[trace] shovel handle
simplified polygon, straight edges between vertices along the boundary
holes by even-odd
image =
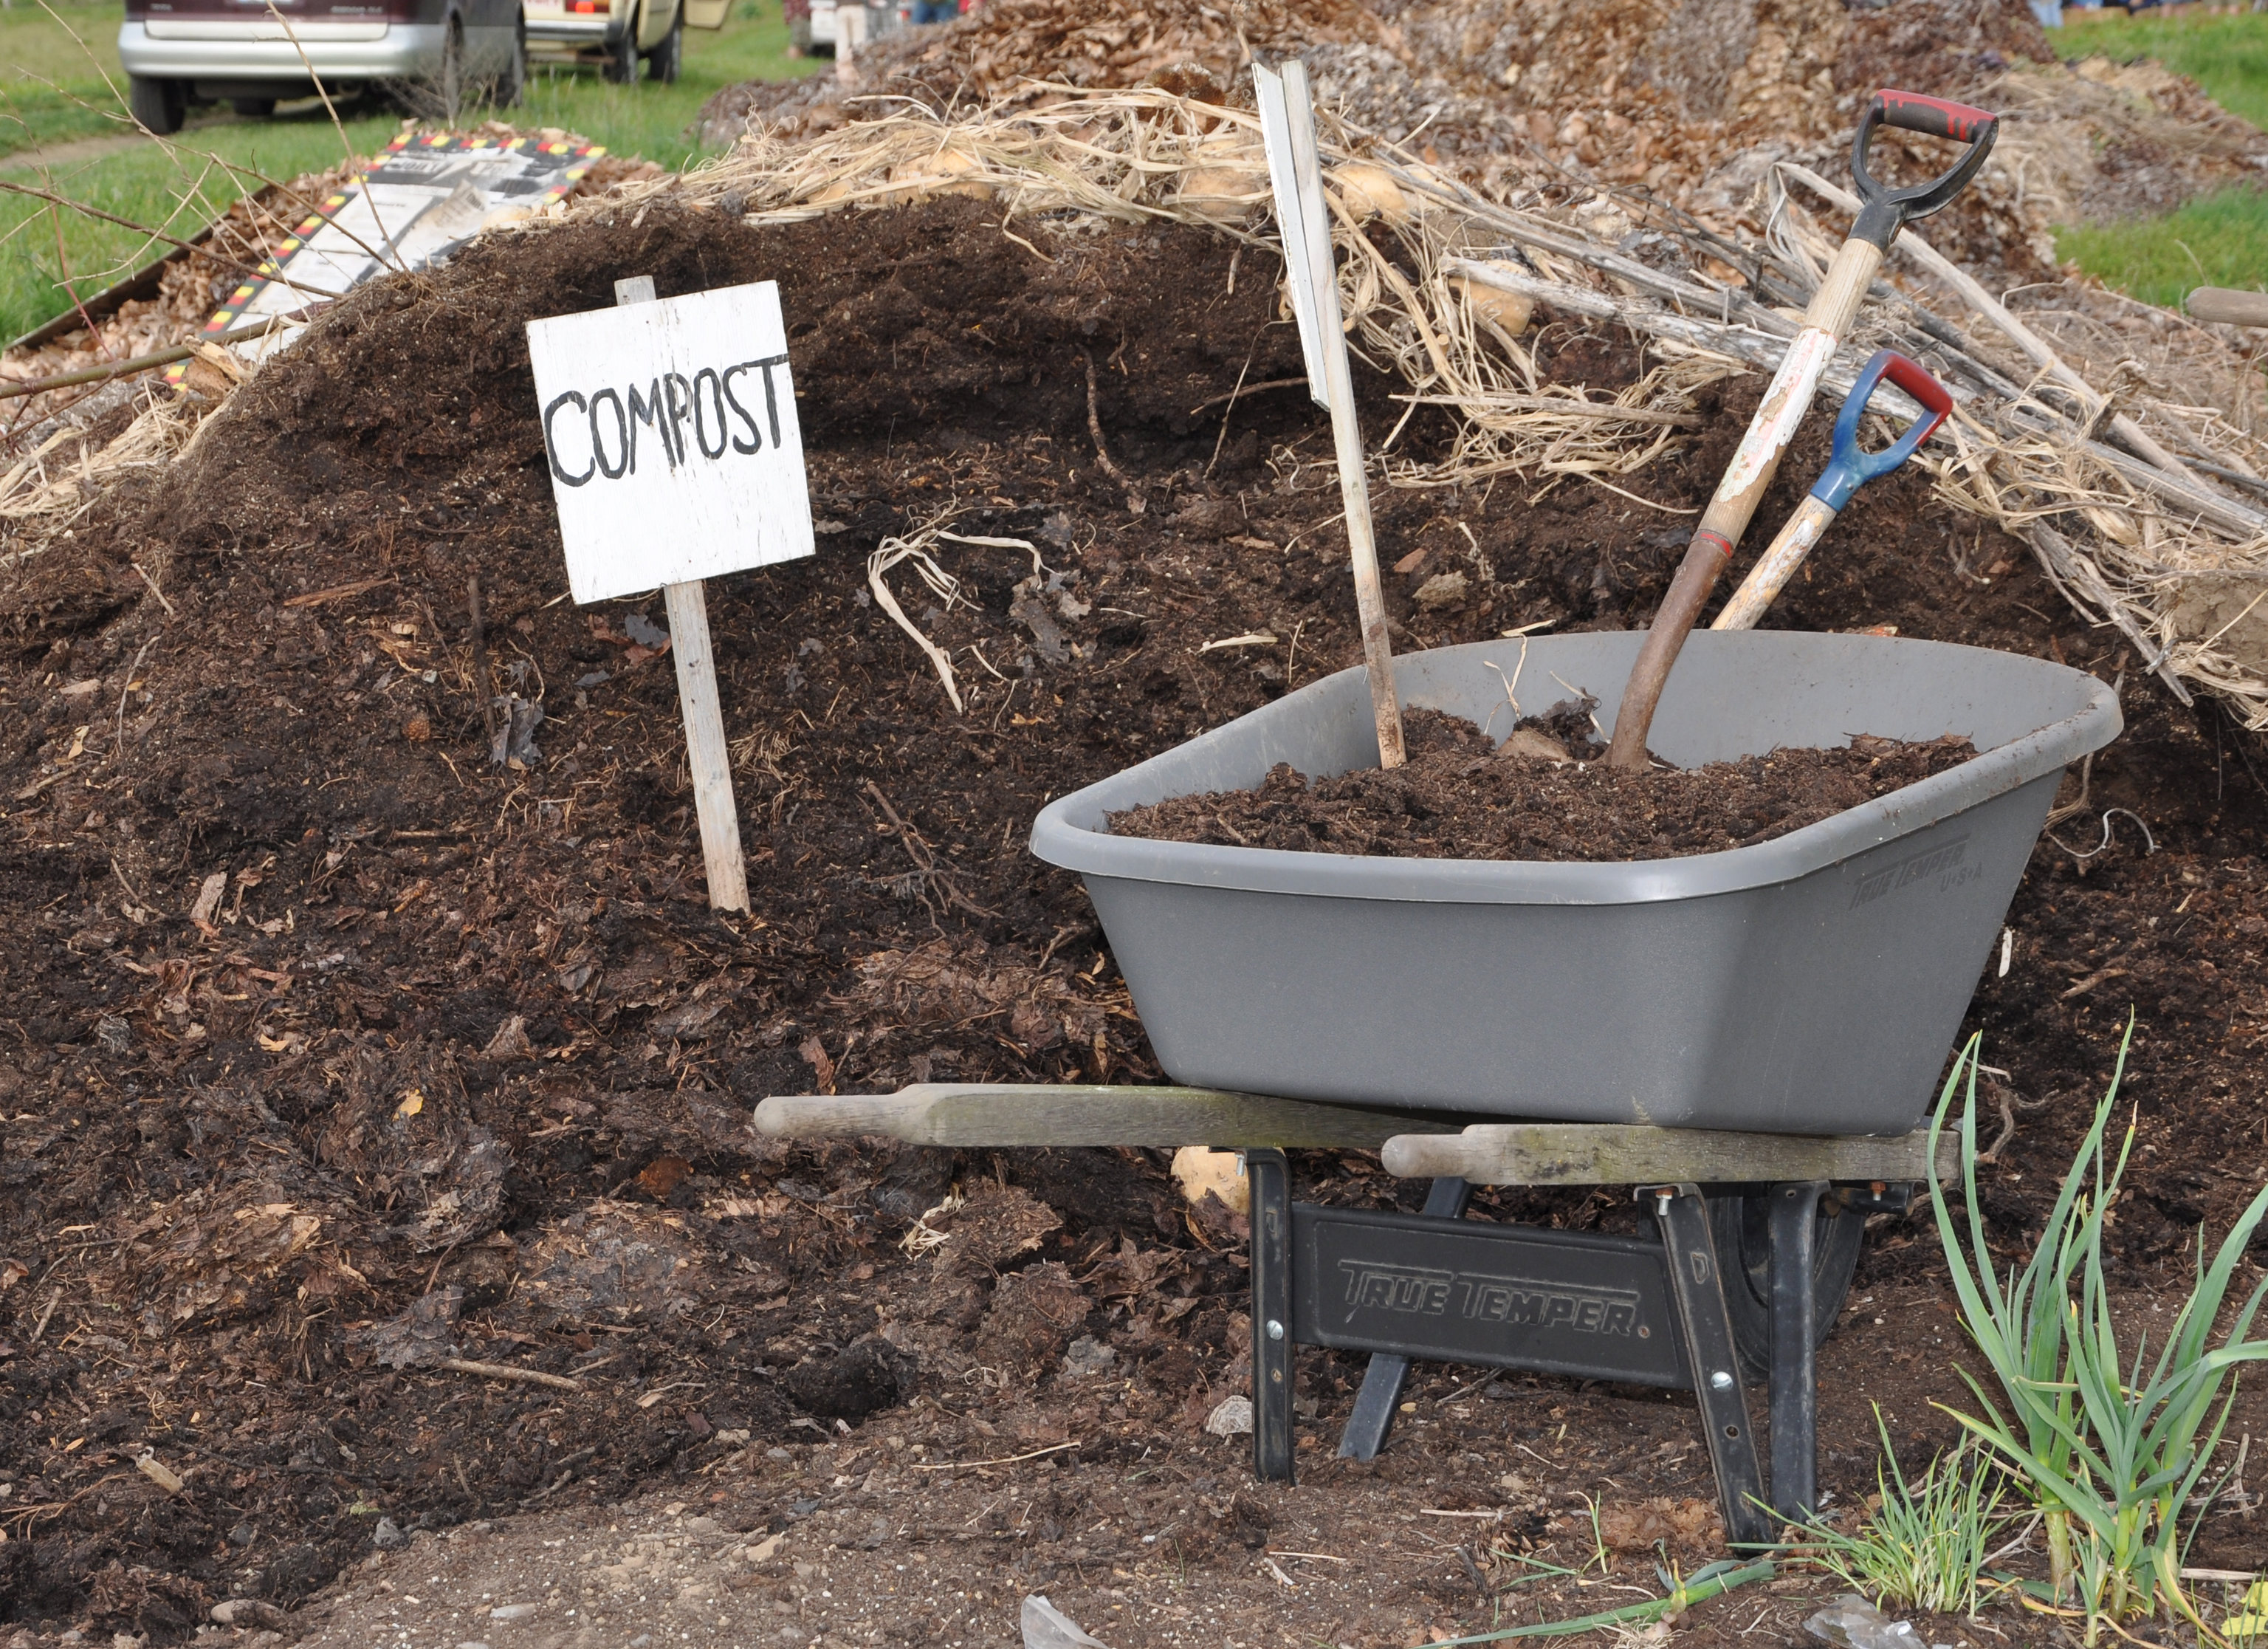
[[[1997,138],[1999,115],[1962,104],[1904,91],[1880,89],[1872,95],[1854,137],[1851,167],[1863,203],[1851,234],[1886,252],[1906,222],[1930,215],[1952,201],[1982,167]],[[1894,189],[1874,178],[1867,164],[1874,133],[1883,125],[1967,144],[1964,152],[1939,177],[1919,185]]]
[[[1752,629],[1860,484],[1902,466],[1951,412],[1951,398],[1942,385],[1918,364],[1893,351],[1882,350],[1869,359],[1844,403],[1835,427],[1830,460],[1816,483],[1712,624],[1714,631]],[[1886,377],[1923,404],[1924,413],[1883,451],[1869,454],[1858,447],[1858,425],[1873,393]]]
[[[1813,397],[1821,373],[1855,315],[1881,260],[1908,218],[1925,216],[1950,202],[1982,166],[1998,134],[1997,115],[1917,93],[1880,89],[1872,96],[1854,138],[1852,166],[1863,203],[1851,233],[1806,310],[1805,326],[1790,347],[1699,524],[1635,660],[1617,710],[1608,763],[1624,771],[1642,769],[1648,760],[1646,741],[1660,699],[1686,635],[1697,623],[1719,572],[1729,561]],[[1893,189],[1874,179],[1865,165],[1873,134],[1882,124],[1967,142],[1968,149],[1946,174],[1921,186]]]
[[[1948,391],[1922,366],[1897,351],[1879,350],[1864,366],[1839,413],[1834,431],[1830,461],[1810,493],[1832,510],[1840,511],[1860,484],[1900,468],[1948,417],[1953,407]],[[1873,393],[1885,378],[1921,403],[1925,412],[1887,448],[1871,454],[1858,445],[1858,426]]]

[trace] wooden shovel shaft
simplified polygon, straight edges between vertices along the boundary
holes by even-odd
[[[1855,237],[1844,244],[1806,312],[1804,329],[1792,343],[1692,539],[1633,667],[1618,711],[1608,761],[1625,769],[1642,769],[1647,759],[1646,742],[1656,706],[1686,636],[1695,625],[1719,573],[1730,561],[1813,397],[1824,368],[1851,322],[1884,255],[1879,248]]]
[[[1814,496],[1807,496],[1710,625],[1715,631],[1752,629],[1839,513]]]

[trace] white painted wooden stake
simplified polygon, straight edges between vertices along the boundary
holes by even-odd
[[[742,911],[749,909],[743,853],[702,580],[664,584],[667,615],[711,904],[716,909]],[[657,296],[652,277],[637,277],[615,282],[617,306],[653,301]]]
[[[1338,296],[1328,203],[1324,197],[1305,64],[1291,58],[1278,73],[1255,63],[1256,91],[1278,216],[1313,399],[1330,411],[1364,650],[1382,768],[1397,767],[1406,758],[1378,565],[1360,430],[1355,406]]]

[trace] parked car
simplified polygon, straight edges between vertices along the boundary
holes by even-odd
[[[726,18],[731,0],[524,0],[526,36],[534,53],[546,59],[594,63],[607,79],[626,84],[637,80],[639,61],[644,61],[650,79],[674,82],[682,64],[684,28],[721,29]]]
[[[128,0],[117,49],[129,80],[129,107],[144,127],[161,135],[179,131],[191,106],[226,100],[241,115],[271,115],[277,101],[314,95],[317,77],[332,97],[379,85],[414,89],[446,115],[481,97],[503,105],[516,101],[525,78],[526,49],[519,0],[276,0],[272,11],[268,0]]]

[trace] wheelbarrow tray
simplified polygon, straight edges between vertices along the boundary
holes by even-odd
[[[1617,863],[1359,857],[1143,839],[1110,834],[1105,816],[1174,796],[1255,787],[1278,762],[1316,778],[1377,764],[1377,747],[1363,672],[1347,669],[1044,808],[1031,833],[1036,855],[1082,876],[1158,1057],[1177,1083],[1295,1098],[1540,1119],[1801,1134],[1906,1134],[1920,1120],[2066,765],[2115,738],[2123,722],[2112,689],[2082,671],[2007,653],[1911,640],[1787,632],[1695,632],[1681,654],[1651,733],[1655,752],[1682,767],[1793,747],[1839,747],[1858,733],[1915,740],[1965,735],[1981,753],[1959,766],[1767,842],[1709,854]],[[1529,639],[1517,684],[1528,712],[1587,690],[1608,729],[1642,634],[1613,632]],[[1435,648],[1395,661],[1401,703],[1505,724],[1505,675],[1522,663],[1520,640]]]

